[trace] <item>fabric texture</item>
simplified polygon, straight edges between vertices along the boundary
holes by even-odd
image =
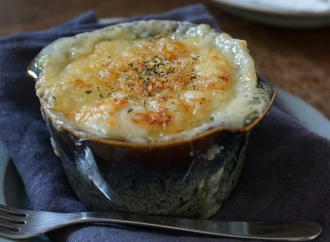
[[[330,141],[308,131],[289,115],[281,110],[276,102],[270,113],[255,129],[251,135],[246,159],[240,180],[227,201],[211,219],[231,221],[256,221],[267,220],[276,221],[299,220],[313,220],[323,224],[324,230],[316,241],[330,241],[330,176]],[[31,60],[47,45],[58,38],[101,28],[107,25],[98,24],[93,12],[88,12],[76,18],[46,31],[17,34],[0,38],[0,138],[6,145],[25,185],[28,196],[35,209],[58,212],[71,212],[86,211],[85,206],[81,204],[72,191],[67,180],[59,158],[54,153],[50,141],[50,135],[40,113],[40,105],[35,93],[34,82],[26,76],[26,70]],[[77,225],[57,230],[48,234],[52,241],[68,242],[85,241],[99,242],[110,241],[242,241],[238,239],[208,237],[191,234],[138,228],[106,224],[108,225]],[[160,14],[132,18],[124,21],[155,19],[166,19],[208,24],[220,31],[214,19],[202,5],[197,4]]]

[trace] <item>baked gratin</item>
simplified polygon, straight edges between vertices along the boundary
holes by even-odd
[[[43,49],[31,65],[29,74],[36,79],[36,92],[41,102],[44,112],[48,114],[57,129],[68,129],[82,135],[121,140],[139,141],[154,140],[167,140],[177,137],[190,136],[216,126],[241,127],[262,114],[269,101],[269,96],[262,89],[257,87],[257,75],[254,62],[248,52],[246,41],[233,39],[227,34],[218,34],[207,25],[196,25],[171,21],[160,21],[152,20],[121,24],[67,38],[62,38]]]

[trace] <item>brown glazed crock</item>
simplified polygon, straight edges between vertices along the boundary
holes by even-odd
[[[41,111],[51,134],[52,143],[56,152],[60,157],[68,179],[76,195],[87,208],[93,211],[112,211],[197,218],[208,218],[218,211],[222,204],[228,197],[238,180],[242,167],[250,131],[258,124],[269,111],[275,98],[276,90],[267,82],[259,78],[257,87],[266,91],[270,100],[263,114],[241,128],[225,127],[221,126],[209,129],[193,136],[168,140],[142,143],[101,138],[97,138],[86,133],[81,138],[76,132],[66,129],[57,130],[46,112],[43,104],[41,102]],[[33,64],[28,67],[28,75],[35,80],[38,74]]]

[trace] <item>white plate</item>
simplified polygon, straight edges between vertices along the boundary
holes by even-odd
[[[4,145],[0,140],[0,203],[16,208],[27,209],[31,209],[31,205],[26,195],[25,189],[20,177]],[[291,113],[304,126],[309,130],[329,139],[330,139],[330,122],[326,117],[309,105],[300,99],[282,90],[277,88],[277,97],[287,111]],[[30,242],[50,242],[48,238],[44,235],[28,240]],[[15,242],[11,240],[0,238],[0,242]],[[27,242],[26,240],[20,241]]]
[[[260,2],[253,0],[246,0],[242,1],[234,0],[211,0],[215,5],[221,9],[236,16],[249,20],[263,24],[266,24],[275,26],[295,28],[304,28],[321,27],[330,26],[330,13],[329,9],[326,11],[309,11],[306,9],[298,10],[274,7],[276,1],[264,1],[264,4],[260,4]]]

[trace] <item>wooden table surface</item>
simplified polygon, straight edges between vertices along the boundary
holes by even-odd
[[[232,37],[246,40],[251,54],[256,61],[258,68],[269,82],[301,98],[330,118],[330,28],[308,29],[286,29],[260,25],[234,17],[220,10],[207,0],[201,1],[215,18],[223,31],[229,33]],[[98,18],[115,17],[130,17],[136,15],[143,15],[163,12],[198,2],[186,0],[149,1],[127,0],[65,0],[50,1],[40,0],[0,0],[0,36],[21,32],[42,30],[61,23],[91,9],[95,11]]]

